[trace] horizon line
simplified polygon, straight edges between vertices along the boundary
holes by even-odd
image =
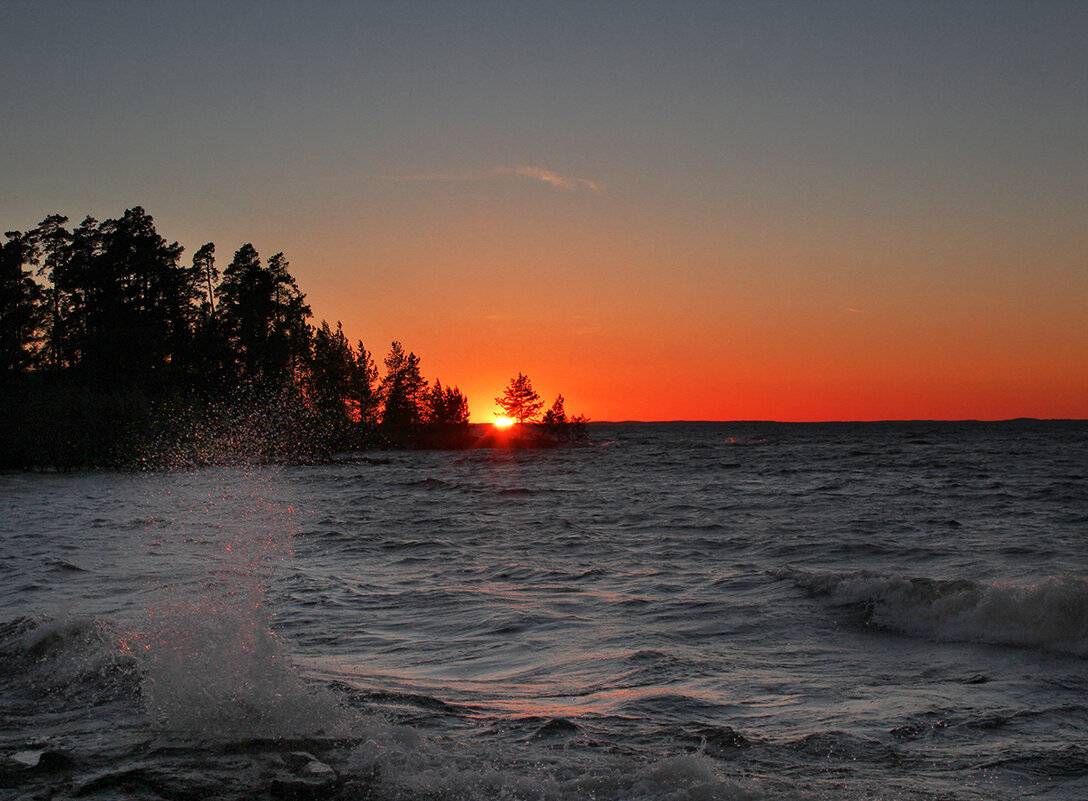
[[[799,425],[844,424],[924,423],[993,423],[1040,422],[1088,423],[1088,418],[1079,418],[1018,416],[1009,418],[892,418],[862,419],[832,418],[816,420],[739,419],[653,419],[589,420],[586,425],[669,424],[776,424]],[[470,425],[492,425],[494,421],[470,421]]]

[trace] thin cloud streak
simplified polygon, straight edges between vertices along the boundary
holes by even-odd
[[[497,172],[504,174],[510,174],[542,181],[556,188],[566,190],[574,190],[585,188],[595,192],[604,191],[606,185],[585,178],[561,175],[555,171],[540,167],[524,165],[526,166],[504,167],[498,168]]]
[[[489,173],[474,173],[448,174],[434,173],[432,174],[402,175],[397,175],[379,176],[381,180],[412,182],[447,182],[470,181],[478,181],[489,177]]]
[[[587,189],[593,192],[603,192],[606,187],[603,183],[580,177],[562,175],[553,170],[535,166],[521,165],[509,167],[497,167],[488,172],[464,173],[428,173],[412,175],[399,175],[381,176],[382,180],[409,182],[455,182],[484,180],[498,176],[505,176],[509,175],[541,181],[557,189],[568,191]]]

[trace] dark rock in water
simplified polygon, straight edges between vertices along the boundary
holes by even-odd
[[[274,798],[295,801],[307,801],[330,798],[336,790],[340,782],[340,775],[331,767],[304,750],[282,754],[283,763],[296,775],[290,776],[280,776],[272,780],[269,789],[270,795]]]
[[[333,772],[333,769],[308,752],[302,751],[297,751],[284,754],[282,758],[285,765],[296,772],[305,773],[318,773]]]
[[[61,771],[70,769],[75,766],[75,761],[73,757],[66,752],[60,751],[47,750],[42,752],[34,768],[38,771],[45,772]]]
[[[29,749],[9,754],[7,765],[2,766],[7,770],[22,771],[31,771],[42,773],[61,771],[72,768],[75,764],[75,760],[67,753],[62,751],[41,749]]]
[[[42,795],[34,796],[28,786],[34,783],[62,781],[66,782],[68,777],[66,773],[75,767],[76,761],[66,753],[36,748],[0,755],[0,798],[54,797]],[[5,791],[17,789],[21,790],[19,795],[8,795]]]
[[[26,768],[32,768],[37,766],[45,753],[44,751],[24,750],[11,755],[11,760],[20,765]]]
[[[965,683],[970,684],[982,684],[987,682],[988,678],[981,674],[977,674],[968,678]]]

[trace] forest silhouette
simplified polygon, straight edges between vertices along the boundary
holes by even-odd
[[[339,324],[310,325],[311,312],[282,252],[263,260],[251,243],[243,244],[220,272],[213,243],[203,244],[185,264],[179,243],[167,243],[143,208],[133,207],[118,218],[100,222],[89,216],[70,230],[66,216],[50,215],[31,231],[8,231],[0,251],[0,412],[5,420],[0,437],[0,468],[65,468],[88,466],[180,467],[254,460],[318,461],[336,452],[371,447],[466,447],[472,443],[466,398],[455,385],[428,382],[421,373],[419,358],[396,341],[391,344],[381,377],[371,351],[348,340]],[[552,415],[551,432],[566,435],[565,420]]]

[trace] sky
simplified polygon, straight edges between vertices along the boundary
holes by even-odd
[[[562,392],[568,411],[599,420],[789,420],[1088,418],[1088,4],[1081,2],[468,2],[5,2],[0,27],[0,225],[26,231],[50,213],[106,219],[142,205],[165,238],[185,245],[185,259],[212,240],[220,268],[248,241],[265,257],[283,251],[313,311],[382,359],[394,339],[419,356],[425,377],[462,388],[475,421],[493,420],[496,397],[512,376],[525,372],[548,403]]]

